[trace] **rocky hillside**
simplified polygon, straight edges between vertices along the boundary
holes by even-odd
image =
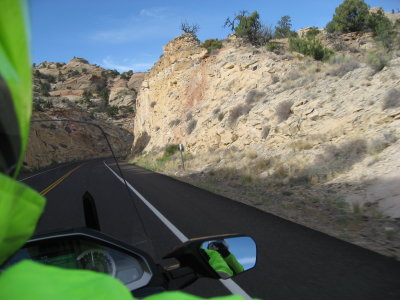
[[[353,33],[336,36],[320,33],[323,43],[335,51],[335,55],[325,63],[287,50],[287,40],[278,41],[282,47],[273,53],[264,47],[252,47],[233,37],[224,41],[221,49],[210,54],[193,35],[185,34],[169,42],[164,48],[164,54],[145,77],[138,96],[136,105],[134,154],[142,153],[135,162],[154,169],[179,169],[179,156],[175,158],[164,151],[168,145],[182,143],[185,147],[187,172],[181,176],[209,178],[210,189],[221,192],[221,187],[228,179],[230,187],[235,187],[232,198],[240,198],[241,191],[247,190],[250,204],[324,231],[321,227],[309,221],[312,216],[301,215],[304,207],[312,207],[312,214],[319,214],[317,207],[334,206],[340,215],[347,211],[367,217],[400,219],[400,53],[395,51],[389,54],[380,51],[370,34]],[[281,195],[295,194],[302,202],[292,217],[284,210],[292,203]],[[275,210],[268,195],[272,190],[279,191],[280,208]],[[395,230],[391,226],[379,229],[383,234]]]
[[[94,119],[99,119],[118,124],[128,131],[133,132],[133,123],[134,109],[138,90],[141,85],[145,73],[134,73],[131,71],[120,74],[115,70],[108,70],[91,64],[86,60],[82,58],[75,58],[66,64],[62,63],[54,63],[44,62],[33,68],[34,80],[34,111],[44,111],[54,108],[64,109],[65,108],[73,108],[87,112]]]
[[[68,64],[44,62],[33,67],[34,81],[34,98],[32,119],[46,119],[57,120],[66,119],[92,122],[98,124],[105,130],[117,155],[124,156],[129,152],[133,137],[133,121],[137,94],[145,73],[126,72],[121,74],[114,70],[107,70],[95,65],[90,64],[87,60],[80,58],[74,58]],[[96,157],[111,156],[105,141],[98,130],[94,127],[65,123],[34,123],[31,127],[30,139],[27,156],[25,160],[25,167],[29,169],[35,169],[56,163],[60,163],[73,160],[81,160]]]

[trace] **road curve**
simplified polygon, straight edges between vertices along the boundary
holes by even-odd
[[[256,268],[233,279],[253,297],[267,299],[400,299],[400,263],[394,260],[256,209],[176,180],[169,177],[127,164],[120,164],[127,181],[148,201],[186,236],[190,238],[225,233],[242,233],[250,235],[258,242],[258,259]],[[150,252],[157,262],[161,262],[161,257],[179,243],[178,239],[135,194],[130,198],[126,196],[127,190],[113,173],[109,171],[100,159],[86,162],[46,194],[48,200],[45,211],[37,227],[37,233],[45,232],[60,228],[84,226],[81,196],[87,189],[96,200],[102,231]],[[74,163],[25,179],[25,183],[40,191],[64,175],[78,166]],[[210,279],[201,279],[185,290],[204,297],[230,294],[219,282]]]

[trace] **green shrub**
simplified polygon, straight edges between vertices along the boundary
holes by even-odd
[[[213,53],[216,50],[221,49],[223,45],[222,46],[222,41],[217,39],[208,39],[202,43],[202,47],[206,48],[209,54]]]
[[[385,48],[391,48],[398,34],[395,28],[392,23],[385,15],[382,9],[380,9],[375,13],[371,13],[368,17],[367,21],[368,27],[374,34],[376,41],[381,43]]]
[[[46,101],[45,103],[44,101],[43,108],[48,109],[53,108],[53,103],[50,101]]]
[[[281,18],[278,22],[278,26],[275,27],[275,32],[274,37],[279,39],[280,38],[287,38],[293,36],[297,36],[297,34],[296,32],[291,30],[291,25],[292,27],[290,16],[286,15],[282,17]]]
[[[179,148],[179,145],[177,144],[170,144],[166,146],[163,157],[166,158],[167,158],[173,155],[177,152],[178,152]]]
[[[327,24],[326,29],[329,32],[344,33],[360,31],[365,31],[367,28],[367,24],[369,13],[369,6],[362,0],[346,0],[335,9],[335,13],[332,20]]]
[[[118,106],[107,106],[105,112],[106,110],[107,115],[113,118],[116,117],[119,112],[119,110]]]
[[[109,97],[109,90],[106,88],[104,88],[100,93],[101,98],[103,99],[106,104],[107,105],[108,105]]]
[[[40,112],[44,111],[44,110],[41,104],[39,103],[41,102],[34,101],[33,104],[33,111],[40,111]]]
[[[92,96],[93,96],[91,92],[87,90],[86,89],[83,93],[83,97],[84,101],[89,102]]]
[[[265,45],[272,37],[272,30],[269,28],[262,25],[260,21],[260,17],[259,13],[255,10],[251,15],[246,11],[241,11],[239,14],[235,15],[232,20],[228,17],[223,27],[229,27],[235,34],[237,36],[245,39],[253,45]]]
[[[266,45],[267,50],[273,52],[274,52],[280,49],[280,47],[278,43],[274,42],[268,42]]]
[[[223,114],[222,112],[218,114],[218,120],[221,121],[222,121],[224,117],[224,112]]]
[[[314,38],[319,34],[320,34],[321,31],[316,27],[311,27],[311,29],[306,32],[306,37],[309,38]]]
[[[133,74],[133,72],[134,71],[130,70],[126,72],[124,72],[122,73],[120,77],[120,78],[125,80],[129,80]]]
[[[297,38],[294,37],[289,39],[289,50],[294,51],[301,53],[305,55],[310,56],[317,60],[324,61],[328,59],[332,56],[334,52],[329,49],[324,47],[318,39],[314,38],[305,38],[307,39]]]
[[[40,82],[39,91],[39,93],[43,96],[50,96],[49,92],[51,87],[50,88],[50,84],[46,82]]]
[[[380,71],[386,66],[387,66],[391,58],[391,54],[386,52],[387,51],[380,50],[376,51],[373,51],[369,52],[366,58],[366,62],[375,72],[379,72]]]

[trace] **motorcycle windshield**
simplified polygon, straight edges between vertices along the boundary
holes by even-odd
[[[136,199],[127,186],[124,177],[118,164],[118,160],[124,159],[129,153],[133,135],[117,126],[103,122],[98,124],[80,121],[62,120],[34,120],[31,125],[28,147],[23,168],[19,180],[30,186],[47,198],[46,207],[37,226],[35,235],[73,228],[90,227],[98,230],[119,240],[138,248],[152,255],[154,251],[150,241],[147,237],[144,224],[137,206]]]

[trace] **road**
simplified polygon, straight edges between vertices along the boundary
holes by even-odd
[[[256,240],[258,248],[257,266],[252,270],[239,275],[233,280],[254,298],[266,299],[400,299],[400,263],[394,260],[264,212],[257,209],[173,179],[169,177],[127,164],[121,164],[121,168],[128,182],[148,201],[185,235],[190,238],[226,233],[241,233],[252,236]],[[84,226],[81,196],[87,190],[92,194],[96,202],[102,231],[116,238],[148,251],[158,263],[164,254],[181,242],[135,194],[132,199],[126,195],[127,189],[111,171],[105,166],[102,159],[59,166],[24,180],[24,182],[39,191],[45,191],[48,199],[45,211],[37,227],[37,234],[61,228]],[[205,297],[231,294],[220,282],[210,279],[200,279],[185,291]],[[56,185],[51,185],[62,176],[66,177]]]

